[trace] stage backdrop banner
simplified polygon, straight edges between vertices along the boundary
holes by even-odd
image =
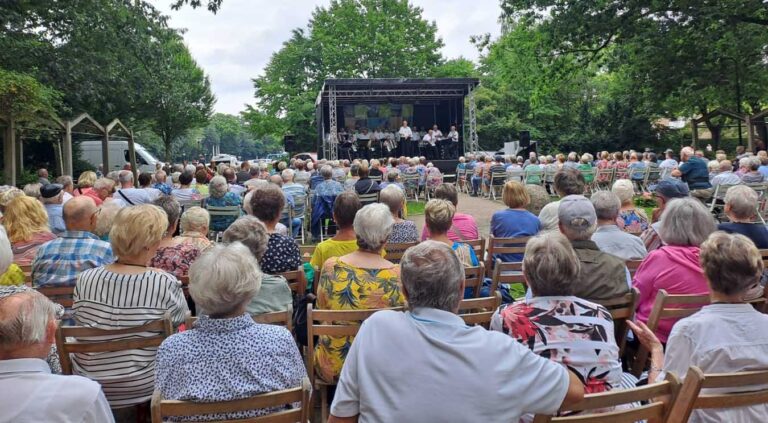
[[[382,104],[363,104],[345,105],[342,107],[343,119],[343,123],[347,130],[352,131],[356,129],[368,128],[370,130],[383,129],[396,130],[401,124],[404,119],[410,121],[413,119],[413,104],[400,104],[384,103]]]

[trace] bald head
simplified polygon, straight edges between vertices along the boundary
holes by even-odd
[[[279,186],[282,186],[283,181],[282,177],[278,174],[274,174],[269,177],[269,182],[270,182]]]
[[[28,287],[0,287],[0,360],[20,358],[45,358],[48,354],[55,335],[57,307],[43,295],[29,288]]]
[[[95,215],[97,208],[93,199],[87,196],[79,196],[73,198],[64,205],[63,210],[63,216],[67,230],[72,231],[84,231],[91,232],[95,226],[96,219]]]

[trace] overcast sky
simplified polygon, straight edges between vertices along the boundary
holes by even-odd
[[[204,8],[194,9],[186,7],[178,11],[170,10],[170,0],[157,0],[158,7],[171,17],[170,22],[173,27],[186,29],[185,40],[194,58],[210,77],[213,90],[217,98],[216,111],[235,114],[243,110],[246,103],[252,103],[254,93],[251,79],[261,74],[272,53],[280,49],[284,41],[288,39],[293,28],[306,26],[316,5],[328,5],[327,0],[224,0],[221,10],[215,16]],[[444,57],[453,58],[460,56],[476,61],[478,53],[469,40],[471,35],[490,33],[494,36],[498,35],[499,27],[497,20],[500,13],[499,0],[412,0],[411,3],[423,8],[425,19],[437,22],[438,33],[445,45],[442,52]]]

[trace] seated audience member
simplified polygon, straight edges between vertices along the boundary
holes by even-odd
[[[55,342],[55,335],[61,308],[33,289],[23,286],[0,287],[0,389],[3,393],[0,399],[1,420],[7,422],[66,422],[107,423],[114,422],[113,414],[98,383],[80,376],[65,376],[53,374],[46,360]]]
[[[23,191],[25,195],[29,196],[36,199],[40,199],[41,197],[41,192],[40,192],[43,185],[39,183],[35,183],[33,184],[27,184],[23,187]]]
[[[52,233],[59,235],[66,230],[65,224],[63,218],[63,194],[62,185],[58,184],[49,184],[41,187],[41,196],[40,200],[44,206],[48,219],[49,227]]]
[[[580,262],[580,269],[577,281],[574,285],[573,295],[590,301],[611,299],[626,294],[630,288],[630,280],[629,273],[622,259],[601,251],[591,237],[596,228],[597,218],[595,209],[591,202],[583,196],[576,195],[563,198],[560,202],[558,216],[560,232],[570,241]]]
[[[523,262],[523,273],[533,297],[502,305],[492,317],[491,329],[505,333],[535,353],[560,364],[574,372],[584,386],[585,393],[601,393],[621,386],[622,372],[619,351],[614,335],[614,325],[609,311],[602,306],[580,298],[573,295],[580,267],[579,260],[567,239],[560,234],[552,232],[532,238],[527,244]]]
[[[473,267],[479,265],[479,261],[472,246],[466,243],[450,240],[447,233],[451,226],[455,212],[455,207],[449,201],[436,199],[429,200],[425,207],[425,224],[429,229],[431,240],[445,243],[451,247],[464,267]]]
[[[3,216],[3,225],[6,230],[13,252],[13,262],[21,266],[28,266],[32,263],[38,249],[43,244],[57,237],[52,233],[48,224],[48,217],[42,204],[34,198],[26,196],[22,196],[13,199],[8,205]]]
[[[204,198],[209,196],[209,182],[208,173],[203,169],[199,169],[194,173],[195,184],[194,186],[196,191]]]
[[[642,209],[635,206],[634,201],[634,196],[635,190],[632,181],[625,179],[621,179],[614,182],[611,192],[619,198],[621,205],[616,222],[618,227],[625,232],[635,235],[639,235],[648,228],[649,224],[648,217]]]
[[[344,188],[342,184],[332,178],[334,170],[330,165],[324,165],[319,172],[323,180],[315,185],[314,190],[316,196],[335,196],[344,192]]]
[[[689,193],[688,185],[681,181],[674,179],[665,179],[658,182],[654,193],[658,207],[653,210],[653,223],[641,234],[641,238],[648,252],[660,248],[663,244],[658,233],[661,223],[661,218],[668,202],[676,198],[681,198],[688,197]]]
[[[514,181],[509,181],[504,186],[502,197],[504,203],[508,208],[494,213],[491,219],[490,230],[492,236],[499,238],[507,238],[526,237],[536,235],[540,229],[540,220],[526,209],[530,201],[529,195],[525,188],[521,183]],[[498,254],[493,259],[499,258],[505,262],[518,262],[522,261],[522,255],[518,254]]]
[[[719,163],[719,172],[711,178],[711,185],[714,187],[720,185],[734,185],[741,184],[741,178],[737,174],[733,172],[733,166],[731,160],[724,160]]]
[[[710,182],[714,187],[713,181],[716,176],[721,172],[721,163],[715,160],[708,162],[707,167],[709,174],[709,178]]]
[[[708,199],[712,196],[712,186],[709,181],[709,176],[706,161],[699,157],[695,156],[693,148],[686,146],[681,149],[680,156],[680,166],[671,172],[671,177],[678,177],[688,185],[691,196],[704,201]]]
[[[536,216],[539,216],[542,210],[551,200],[550,195],[545,188],[540,185],[524,185],[524,187],[529,196],[530,201],[526,209]],[[557,230],[557,215],[551,215],[553,224],[551,228],[546,228],[544,225],[545,221],[539,219],[541,224],[541,230],[545,230],[550,229]]]
[[[194,201],[199,200],[203,197],[191,186],[193,179],[193,173],[184,171],[179,177],[179,182],[180,186],[172,191],[171,195],[179,201]]]
[[[700,257],[702,270],[710,292],[711,303],[689,317],[680,320],[674,325],[664,348],[661,340],[642,323],[629,322],[641,343],[651,351],[651,362],[649,383],[659,379],[659,371],[672,372],[684,378],[690,366],[698,366],[705,374],[718,373],[731,373],[768,368],[768,332],[759,329],[768,326],[768,316],[754,309],[752,305],[744,302],[745,295],[758,284],[764,268],[761,256],[752,242],[742,235],[715,232],[702,244]],[[757,422],[768,421],[768,404],[763,403],[755,406],[721,409],[693,410],[689,422]]]
[[[403,306],[404,300],[399,283],[400,275],[399,266],[382,258],[381,252],[391,231],[393,220],[388,208],[381,204],[370,204],[357,211],[354,221],[354,226],[358,247],[357,251],[338,257],[332,257],[324,263],[317,289],[317,309],[326,310],[346,310],[387,308]],[[316,369],[319,377],[328,382],[333,382],[338,377],[344,362],[345,348],[354,338],[349,336],[334,337],[322,336],[318,340],[314,358],[317,364]]]
[[[146,264],[153,255],[168,226],[166,214],[158,207],[153,205],[140,205],[121,209],[116,218],[109,237],[112,249],[119,260],[112,264],[87,270],[79,274],[74,294],[74,315],[77,325],[111,330],[143,325],[154,320],[161,319],[168,313],[174,326],[180,325],[184,320],[188,310],[180,282],[172,275],[157,269],[148,268]],[[74,373],[83,375],[100,383],[112,408],[123,408],[150,401],[154,388],[155,359],[154,348],[100,353],[81,353],[72,355]]]
[[[475,218],[468,214],[458,212],[458,193],[455,184],[442,183],[435,191],[434,198],[450,201],[457,211],[454,215],[453,222],[451,227],[447,234],[450,240],[455,241],[462,241],[475,240],[480,238],[477,224]],[[421,239],[425,240],[431,236],[425,224],[422,232]]]
[[[227,167],[220,173],[225,179],[229,185],[229,191],[233,192],[239,196],[243,194],[246,190],[246,188],[238,184],[236,179],[236,175],[234,169]]]
[[[147,172],[143,172],[138,176],[139,188],[143,189],[149,193],[150,197],[153,201],[159,197],[163,193],[161,191],[153,187],[152,186],[152,175]]]
[[[756,216],[758,204],[758,194],[750,187],[743,185],[728,188],[724,202],[725,202],[724,211],[728,218],[729,222],[720,223],[717,229],[730,233],[738,233],[744,235],[748,238],[753,241],[758,249],[764,249],[768,248],[768,230],[764,224],[756,221]]]
[[[64,219],[67,229],[61,236],[46,243],[39,247],[32,264],[32,278],[34,287],[75,286],[79,274],[86,270],[102,266],[114,262],[114,257],[110,244],[100,240],[93,232],[96,225],[97,213],[98,209],[90,198],[86,196],[72,198],[64,207]]]
[[[712,232],[716,230],[714,219],[700,201],[692,198],[680,198],[672,201],[666,206],[658,233],[665,245],[658,249],[651,251],[639,267],[634,277],[634,286],[640,291],[635,319],[643,323],[647,322],[659,290],[664,289],[670,294],[707,294],[709,291],[699,263],[700,246]],[[656,334],[662,342],[666,342],[671,328],[677,319],[664,319],[659,322]]]
[[[209,192],[209,196],[206,200],[206,205],[216,207],[231,207],[235,206],[239,208],[243,205],[241,196],[233,192],[229,191],[227,181],[221,176],[216,176],[212,178],[208,187]],[[210,229],[214,231],[223,231],[227,229],[230,224],[236,220],[236,216],[215,216],[210,219]]]
[[[98,178],[94,183],[92,188],[84,192],[83,196],[87,196],[94,200],[94,201],[97,206],[101,206],[105,201],[113,195],[114,186],[114,182],[110,179],[106,178]]]
[[[556,193],[561,199],[567,196],[574,195],[584,195],[586,184],[584,178],[581,172],[576,169],[564,167],[555,173],[553,181],[553,186]],[[543,207],[538,215],[540,222],[553,222],[557,220],[560,200],[548,203]]]
[[[464,288],[464,278],[461,264],[451,249],[442,243],[427,241],[407,250],[403,258],[402,284],[409,312],[383,311],[376,313],[364,322],[346,357],[331,409],[331,423],[347,421],[403,421],[426,422],[469,421],[516,421],[525,413],[552,414],[582,399],[584,392],[583,383],[563,366],[534,354],[508,336],[479,327],[467,327],[462,319],[456,315]],[[440,386],[462,386],[461,390],[435,390]],[[407,374],[409,382],[408,389],[403,389],[401,376]],[[477,363],[495,363],[490,366]],[[391,360],[395,351],[397,359]]]
[[[0,221],[2,220],[2,216],[10,202],[16,198],[25,196],[25,193],[17,188],[13,187],[2,186],[2,191],[0,191]]]
[[[155,183],[151,186],[156,189],[157,189],[166,195],[171,195],[173,189],[172,185],[167,183],[167,176],[166,172],[162,170],[158,170],[154,175]]]
[[[113,198],[119,202],[124,207],[151,203],[153,199],[147,191],[142,189],[138,189],[134,187],[134,178],[133,173],[129,170],[124,170],[119,172],[118,177],[120,188],[114,193]]]
[[[370,179],[369,174],[369,169],[367,164],[363,162],[360,166],[358,170],[359,179],[354,183],[354,191],[359,195],[363,195],[367,194],[376,193],[380,191],[381,189],[378,182]]]
[[[600,191],[592,194],[590,199],[595,209],[597,220],[597,229],[590,239],[597,244],[601,251],[611,254],[624,260],[642,260],[647,255],[647,251],[643,242],[638,236],[632,235],[620,229],[617,225],[617,219],[621,205],[619,198],[611,192],[607,191]]]
[[[593,169],[592,164],[594,158],[590,153],[585,153],[581,156],[579,164],[577,168],[583,175],[585,179],[585,184],[591,184],[594,179],[594,173]]]
[[[103,241],[109,241],[109,231],[110,233],[115,217],[122,207],[115,201],[110,201],[102,204],[99,208],[97,215],[97,221],[93,233],[99,237]]]
[[[202,251],[209,247],[212,243],[208,239],[207,235],[209,231],[209,226],[211,218],[207,210],[199,207],[191,207],[182,214],[180,220],[180,234],[175,238],[177,242],[190,244],[195,246]]]
[[[432,163],[428,163],[426,173],[426,185],[428,189],[433,190],[443,183],[443,176],[439,168],[434,166]]]
[[[228,401],[301,386],[306,370],[293,337],[286,328],[274,325],[255,323],[246,309],[247,305],[260,295],[261,273],[248,248],[237,242],[229,245],[217,245],[202,255],[191,269],[189,290],[191,296],[199,308],[208,313],[199,317],[192,328],[167,338],[157,350],[156,387],[165,399],[197,402]],[[250,418],[277,412],[280,408],[251,410],[202,416],[196,416],[195,420],[224,420]]]
[[[337,232],[334,236],[319,243],[314,252],[310,262],[312,266],[318,269],[322,268],[324,263],[330,258],[343,256],[356,251],[358,247],[357,240],[353,225],[356,213],[360,210],[362,206],[358,196],[354,193],[350,192],[345,192],[337,196],[333,206],[333,220],[337,227]]]
[[[388,186],[381,190],[379,196],[379,202],[388,206],[394,220],[393,228],[387,243],[409,243],[418,241],[418,232],[415,224],[413,221],[402,219],[400,216],[405,202],[405,198],[403,192],[395,186]]]
[[[388,171],[384,177],[385,180],[379,185],[382,190],[388,186],[393,185],[397,187],[405,194],[406,190],[404,185],[399,181],[400,173],[396,168],[391,169],[393,170]]]
[[[179,223],[181,209],[180,205],[176,199],[170,196],[163,195],[152,203],[161,208],[166,214],[169,225],[157,247],[156,252],[149,262],[148,266],[160,269],[172,274],[178,278],[188,275],[190,266],[198,257],[201,253],[201,249],[197,246],[191,243],[183,242],[185,238],[179,237],[174,238],[173,234],[176,233]],[[184,213],[197,212],[192,210],[195,208],[207,216],[207,210],[197,207],[192,207]]]
[[[73,196],[74,190],[74,182],[71,176],[67,175],[61,175],[55,179],[55,183],[62,186],[62,204],[66,204]]]
[[[97,179],[98,179],[96,173],[92,171],[85,171],[80,174],[77,183],[77,188],[74,188],[73,195],[76,196],[84,195],[88,192],[91,191]],[[97,201],[97,206],[100,205]]]
[[[19,285],[23,285],[25,281],[25,277],[23,271],[18,265],[13,263],[13,254],[10,242],[4,229],[0,228],[0,286]]]
[[[298,246],[292,237],[277,233],[276,226],[279,222],[286,201],[283,191],[276,185],[268,184],[253,191],[251,199],[251,208],[254,214],[266,227],[269,234],[268,246],[261,262],[261,270],[268,274],[274,274],[297,270],[302,263]]]
[[[350,167],[349,173],[349,177],[344,180],[343,184],[345,191],[353,190],[356,183],[359,179],[359,174],[360,164],[355,162]]]
[[[764,179],[763,174],[759,172],[760,163],[760,159],[757,157],[749,157],[747,161],[747,165],[741,177],[741,182],[748,184],[757,184],[762,183]]]
[[[292,310],[292,292],[284,276],[263,274],[259,292],[246,306],[246,312],[253,315],[288,310]],[[265,226],[256,218],[252,216],[243,216],[235,221],[223,234],[223,243],[230,244],[238,242],[246,246],[256,260],[260,264],[267,248],[269,236]]]
[[[380,178],[384,175],[381,169],[381,164],[379,160],[375,159],[374,159],[370,161],[369,177],[376,178]]]

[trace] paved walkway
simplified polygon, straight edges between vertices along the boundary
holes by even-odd
[[[500,201],[494,201],[482,198],[474,197],[461,193],[459,196],[458,211],[475,217],[478,227],[479,233],[481,237],[487,237],[490,230],[490,223],[492,214],[507,207]],[[408,216],[415,222],[420,234],[424,224],[425,215]]]

